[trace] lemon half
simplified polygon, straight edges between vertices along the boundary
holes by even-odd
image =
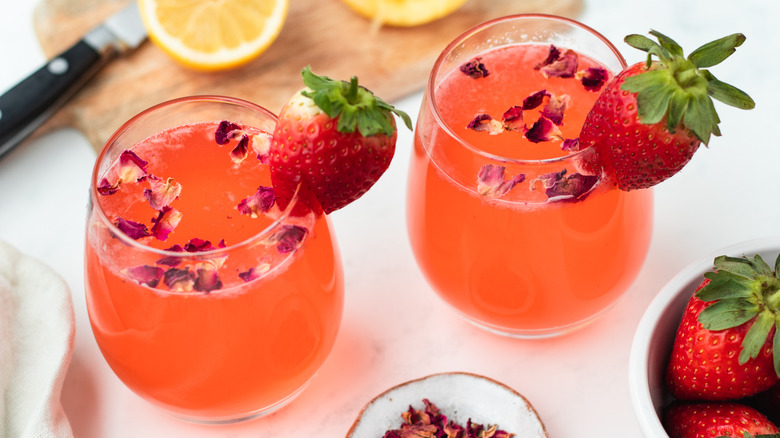
[[[373,20],[375,23],[406,27],[420,25],[443,17],[452,13],[462,6],[467,0],[341,0],[355,12]]]
[[[218,70],[236,67],[250,61],[268,48],[278,36],[284,24],[289,6],[289,0],[138,0],[142,18],[149,34],[149,38],[177,61],[192,68],[203,70]]]

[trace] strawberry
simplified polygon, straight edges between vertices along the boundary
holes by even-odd
[[[676,334],[666,372],[666,385],[672,395],[679,399],[692,400],[728,400],[750,396],[769,389],[778,382],[780,374],[780,336],[775,336],[777,320],[780,316],[780,281],[776,273],[780,260],[778,256],[773,270],[758,254],[751,258],[721,256],[715,259],[713,272],[706,273],[703,281],[688,301]]]
[[[330,213],[358,199],[375,183],[388,167],[394,154],[397,132],[393,114],[398,115],[411,130],[411,121],[408,115],[388,104],[360,85],[354,76],[349,82],[334,80],[324,76],[317,76],[307,67],[302,70],[304,88],[295,94],[282,108],[269,150],[269,161],[274,193],[282,207],[286,207],[297,189],[300,204],[318,213]]]
[[[777,426],[770,421],[760,412],[748,406],[734,402],[696,402],[692,403],[674,402],[664,410],[664,425],[670,438],[697,438],[730,437],[740,438],[749,437],[759,438],[780,437]]]
[[[650,31],[659,43],[640,35],[628,35],[625,40],[630,46],[648,52],[647,61],[632,65],[615,76],[605,87],[587,116],[579,137],[580,147],[593,147],[598,156],[598,161],[607,176],[623,190],[641,189],[656,185],[677,173],[688,163],[702,142],[707,145],[712,135],[719,136],[718,118],[711,97],[737,108],[750,109],[755,106],[754,101],[744,92],[715,78],[706,68],[716,65],[732,54],[746,40],[742,34],[734,34],[706,44],[684,57],[682,48],[673,40],[658,32]],[[652,60],[653,55],[659,57],[657,61]]]

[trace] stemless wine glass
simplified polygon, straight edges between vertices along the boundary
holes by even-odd
[[[165,102],[140,113],[117,130],[100,152],[92,175],[85,255],[86,299],[93,334],[104,357],[116,375],[136,394],[178,417],[197,422],[217,423],[238,421],[267,413],[294,398],[315,374],[333,347],[342,315],[344,286],[341,260],[327,216],[316,216],[296,207],[296,197],[284,206],[274,201],[268,167],[261,159],[277,120],[271,112],[249,102],[220,96],[196,96]]]
[[[427,85],[418,119],[407,187],[407,218],[409,237],[417,261],[431,287],[447,302],[469,320],[490,331],[517,337],[540,337],[560,334],[584,325],[610,306],[631,286],[647,254],[652,226],[652,192],[648,190],[625,192],[605,180],[592,147],[579,149],[578,137],[584,118],[606,80],[627,65],[617,49],[599,33],[571,19],[544,15],[517,15],[499,18],[471,28],[449,44],[436,61]]]

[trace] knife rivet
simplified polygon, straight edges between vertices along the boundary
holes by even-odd
[[[57,75],[61,75],[67,72],[69,67],[68,61],[63,58],[59,57],[51,60],[47,67],[49,71],[53,74]]]

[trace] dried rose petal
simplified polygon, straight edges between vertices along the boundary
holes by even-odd
[[[127,276],[140,284],[143,284],[153,288],[157,286],[162,278],[164,273],[164,269],[157,267],[146,265],[142,265],[126,269],[125,273]]]
[[[499,429],[497,425],[490,425],[486,427],[481,424],[475,423],[469,418],[464,427],[455,423],[440,413],[439,409],[427,399],[423,399],[425,405],[424,409],[417,410],[410,406],[401,416],[403,421],[398,429],[391,429],[386,431],[382,438],[511,438],[515,435]]]
[[[493,119],[490,115],[486,114],[479,114],[468,124],[467,128],[479,132],[487,132],[491,135],[495,135],[500,133],[504,131],[503,123]]]
[[[182,213],[172,207],[166,206],[161,209],[157,217],[152,219],[153,224],[151,232],[156,238],[162,241],[166,241],[169,235],[179,223],[182,217]]]
[[[557,60],[558,60],[561,54],[559,49],[556,46],[552,45],[549,48],[547,58],[541,62],[534,67],[535,70],[539,70],[544,67],[551,64]]]
[[[148,166],[148,162],[142,159],[131,150],[124,150],[120,156],[118,173],[123,181],[127,182],[132,181],[140,181],[145,177]]]
[[[249,282],[256,279],[261,277],[265,273],[270,270],[270,264],[264,263],[256,267],[251,268],[247,271],[239,273],[238,276],[245,282]]]
[[[565,50],[556,60],[540,69],[540,70],[546,77],[569,78],[574,77],[578,66],[578,54],[572,50]]]
[[[580,149],[579,138],[575,138],[571,139],[566,139],[563,141],[561,149],[565,151],[579,151]]]
[[[255,194],[246,198],[239,203],[237,207],[238,211],[242,214],[249,215],[253,218],[257,218],[259,214],[268,212],[273,205],[276,199],[272,187],[260,186]]]
[[[553,186],[555,182],[560,180],[567,174],[567,170],[563,168],[563,170],[559,172],[549,173],[541,175],[535,179],[533,183],[537,182],[541,182],[545,189]]]
[[[215,140],[219,145],[223,145],[228,143],[234,136],[237,131],[241,131],[242,129],[240,125],[224,120],[220,122],[215,133]]]
[[[183,249],[187,252],[193,253],[194,252],[199,252],[210,251],[216,249],[216,248],[210,241],[198,238],[192,238],[189,242],[184,245]]]
[[[151,207],[158,211],[167,206],[180,195],[182,189],[181,184],[175,181],[174,178],[167,178],[164,182],[162,179],[155,176],[150,176],[148,179],[150,186],[150,188],[144,190],[144,196],[148,201]]]
[[[257,156],[257,158],[260,162],[264,164],[268,164],[270,156],[270,151],[272,136],[266,133],[260,133],[262,134],[252,135],[252,147]]]
[[[165,271],[163,278],[163,282],[171,291],[192,291],[195,283],[195,275],[187,268],[182,269],[172,268]]]
[[[231,151],[230,155],[233,162],[237,164],[241,163],[248,156],[249,144],[250,135],[244,134],[240,139],[238,143],[235,148]]]
[[[504,129],[507,130],[522,132],[525,132],[527,128],[523,122],[524,121],[523,112],[523,107],[518,106],[514,106],[509,109],[505,111],[502,117],[502,124]]]
[[[146,225],[136,222],[117,217],[116,225],[119,230],[126,235],[132,239],[137,240],[141,238],[151,235]]]
[[[523,100],[522,108],[526,110],[530,110],[535,108],[542,104],[545,97],[549,97],[551,95],[544,89],[530,95]]]
[[[564,112],[571,99],[569,96],[564,94],[559,96],[555,95],[550,96],[549,101],[541,111],[540,114],[549,119],[556,125],[562,125],[563,122]]]
[[[460,66],[460,71],[470,77],[476,79],[483,78],[489,76],[489,72],[481,61],[481,58],[477,57],[466,63]]]
[[[181,262],[181,257],[171,256],[167,256],[169,257],[164,257],[156,261],[157,265],[158,264],[164,265],[172,267],[178,266]],[[176,244],[166,249],[166,251],[175,252],[184,252],[184,249],[180,244]]]
[[[202,263],[196,270],[197,275],[193,287],[194,290],[207,293],[213,290],[221,289],[223,285],[220,279],[217,267],[208,263]]]
[[[599,179],[597,175],[585,175],[578,173],[574,173],[561,178],[553,183],[545,192],[549,201],[557,201],[576,202],[584,199],[594,187]]]
[[[500,197],[504,195],[517,185],[525,180],[525,174],[518,174],[507,181],[505,177],[505,167],[497,165],[487,164],[480,169],[477,180],[477,190],[480,195],[490,197]]]
[[[124,150],[121,154],[117,162],[113,164],[97,188],[98,192],[103,195],[109,195],[115,193],[123,182],[136,182],[145,179],[147,175],[148,162],[140,158],[132,150]]]
[[[606,69],[598,67],[591,67],[576,73],[576,78],[580,80],[586,90],[597,92],[606,83],[608,76]]]
[[[528,130],[525,135],[528,140],[532,142],[537,143],[554,139],[562,139],[562,134],[556,125],[549,119],[541,115],[540,117]]]
[[[278,233],[278,241],[276,245],[279,253],[286,254],[293,251],[297,248],[308,233],[307,229],[301,226],[295,225],[282,225],[281,229]]]
[[[120,183],[116,181],[114,184],[110,183],[108,179],[104,177],[96,189],[99,194],[104,195],[110,195],[115,193],[118,191]]]

